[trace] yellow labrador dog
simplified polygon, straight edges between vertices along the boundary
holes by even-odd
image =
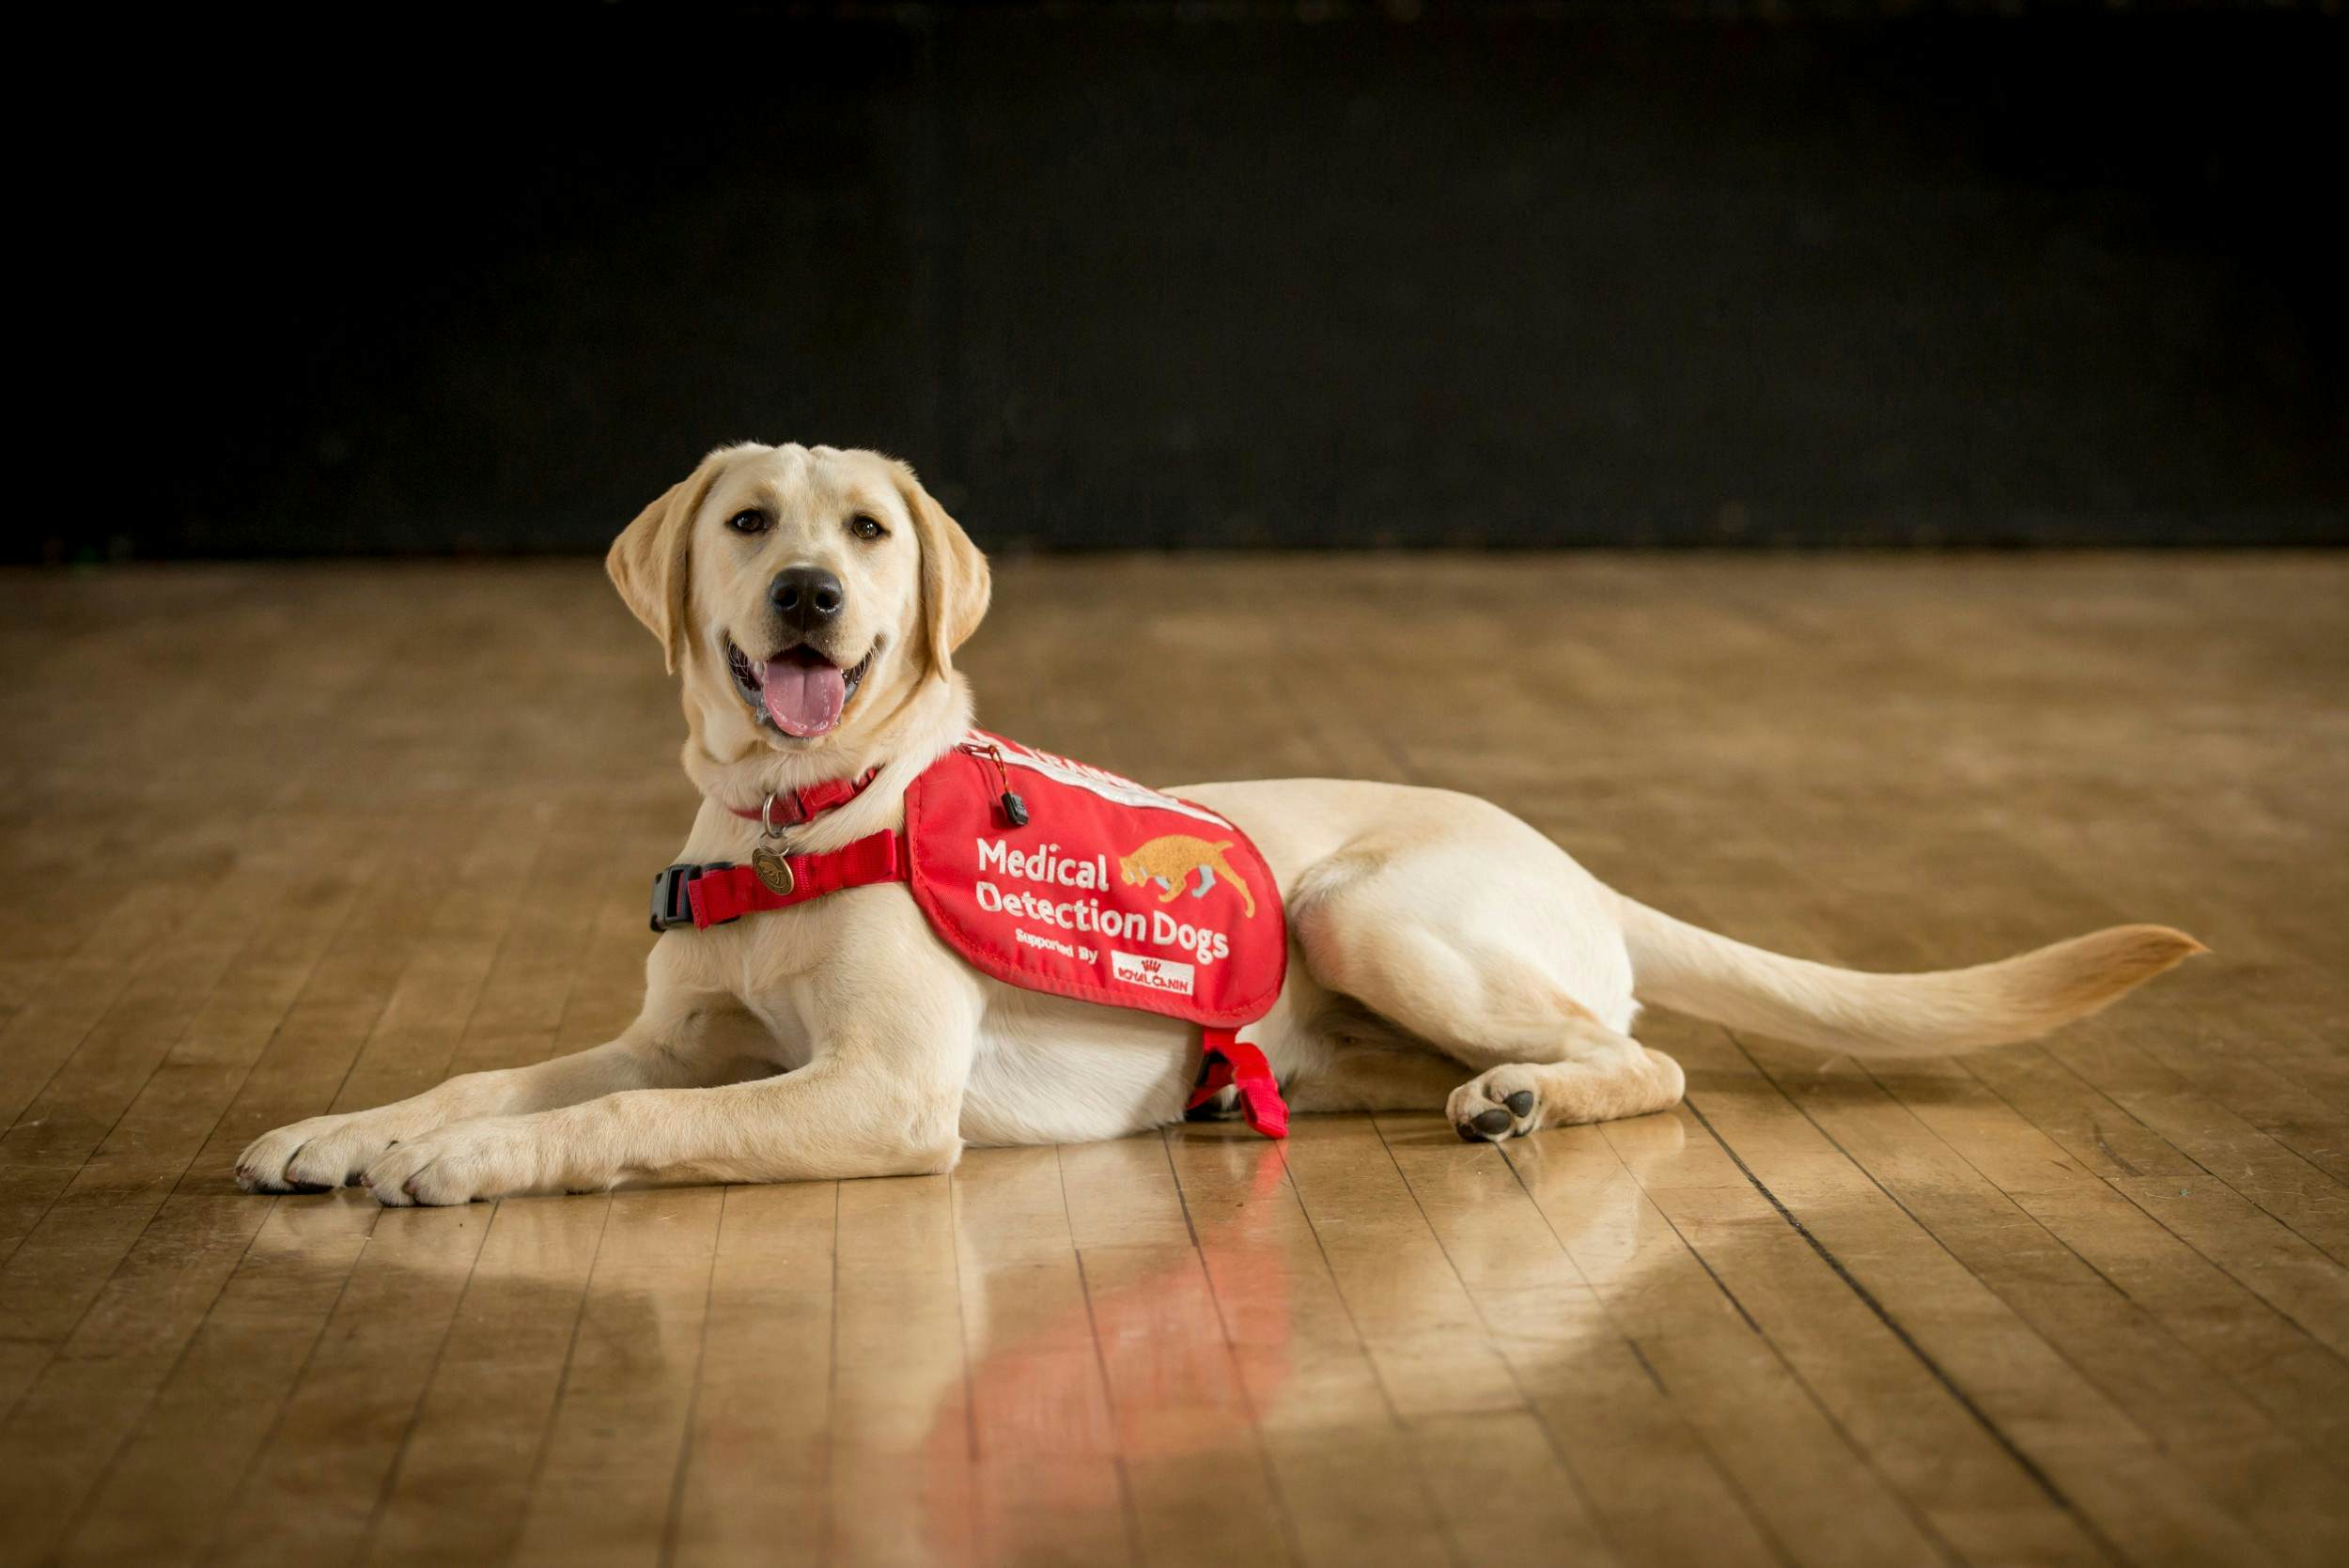
[[[1384,784],[1291,779],[1183,788],[1252,835],[1284,889],[1293,946],[1288,981],[1272,1012],[1252,1030],[1297,1110],[1442,1110],[1465,1137],[1500,1140],[1548,1126],[1660,1111],[1682,1095],[1682,1070],[1629,1033],[1642,1001],[1798,1042],[1870,1054],[1943,1053],[2033,1036],[2091,1012],[2201,949],[2188,936],[2155,925],[2115,927],[1976,969],[1915,975],[1863,974],[1766,953],[1690,926],[1610,891],[1541,834],[1488,802]],[[540,1065],[461,1076],[397,1105],[303,1121],[262,1136],[240,1157],[238,1181],[264,1192],[362,1181],[383,1204],[449,1204],[517,1192],[602,1189],[627,1182],[754,1182],[946,1172],[965,1146],[1117,1138],[1179,1121],[1198,1065],[1198,1031],[1185,1022],[1013,989],[972,970],[936,937],[902,883],[854,889],[723,926],[665,933],[653,946],[642,1015],[614,1041]],[[680,676],[689,733],[683,765],[705,799],[679,858],[697,862],[749,860],[768,796],[879,769],[872,785],[796,834],[795,849],[825,851],[901,825],[906,784],[966,734],[972,703],[952,656],[981,622],[991,592],[985,558],[903,464],[868,451],[748,444],[715,451],[626,528],[607,559],[612,579]]]

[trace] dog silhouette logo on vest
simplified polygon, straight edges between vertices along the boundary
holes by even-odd
[[[1205,898],[1221,878],[1238,892],[1246,919],[1255,916],[1255,902],[1245,878],[1227,862],[1222,852],[1234,846],[1232,839],[1213,843],[1187,835],[1167,835],[1149,840],[1121,859],[1120,868],[1124,882],[1134,887],[1154,881],[1161,888],[1159,903],[1170,903],[1188,890],[1193,898]],[[1196,887],[1190,886],[1193,872],[1199,875]]]

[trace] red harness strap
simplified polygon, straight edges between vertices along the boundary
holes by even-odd
[[[780,895],[769,888],[749,865],[708,869],[692,880],[687,889],[694,927],[704,929],[737,919],[745,914],[784,908],[847,889],[908,879],[910,862],[899,832],[884,831],[855,841],[836,850],[788,855],[784,858],[793,873],[793,892]]]
[[[1201,1078],[1186,1107],[1196,1110],[1228,1086],[1237,1085],[1244,1117],[1253,1131],[1271,1139],[1285,1139],[1289,1113],[1267,1058],[1256,1046],[1237,1041],[1235,1030],[1203,1026],[1204,1054]]]

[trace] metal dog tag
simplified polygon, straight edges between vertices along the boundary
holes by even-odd
[[[752,855],[752,868],[762,884],[778,896],[790,896],[796,885],[796,877],[783,851],[786,842],[785,832],[774,821],[775,796],[770,793],[764,799],[760,814],[761,834]]]
[[[796,880],[793,870],[785,856],[762,843],[754,847],[752,857],[752,866],[760,882],[778,896],[787,896],[794,891]]]

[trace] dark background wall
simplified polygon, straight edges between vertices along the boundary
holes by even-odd
[[[791,439],[880,446],[911,458],[988,546],[2341,542],[2349,536],[2349,371],[2338,223],[2349,27],[2338,6],[2195,9],[1310,6],[659,8],[621,4],[437,12],[354,9],[245,31],[196,8],[104,40],[103,152],[58,136],[37,161],[76,340],[61,385],[111,442],[87,460],[137,474],[137,504],[21,519],[8,542],[19,558],[599,550],[636,508],[718,442]]]

